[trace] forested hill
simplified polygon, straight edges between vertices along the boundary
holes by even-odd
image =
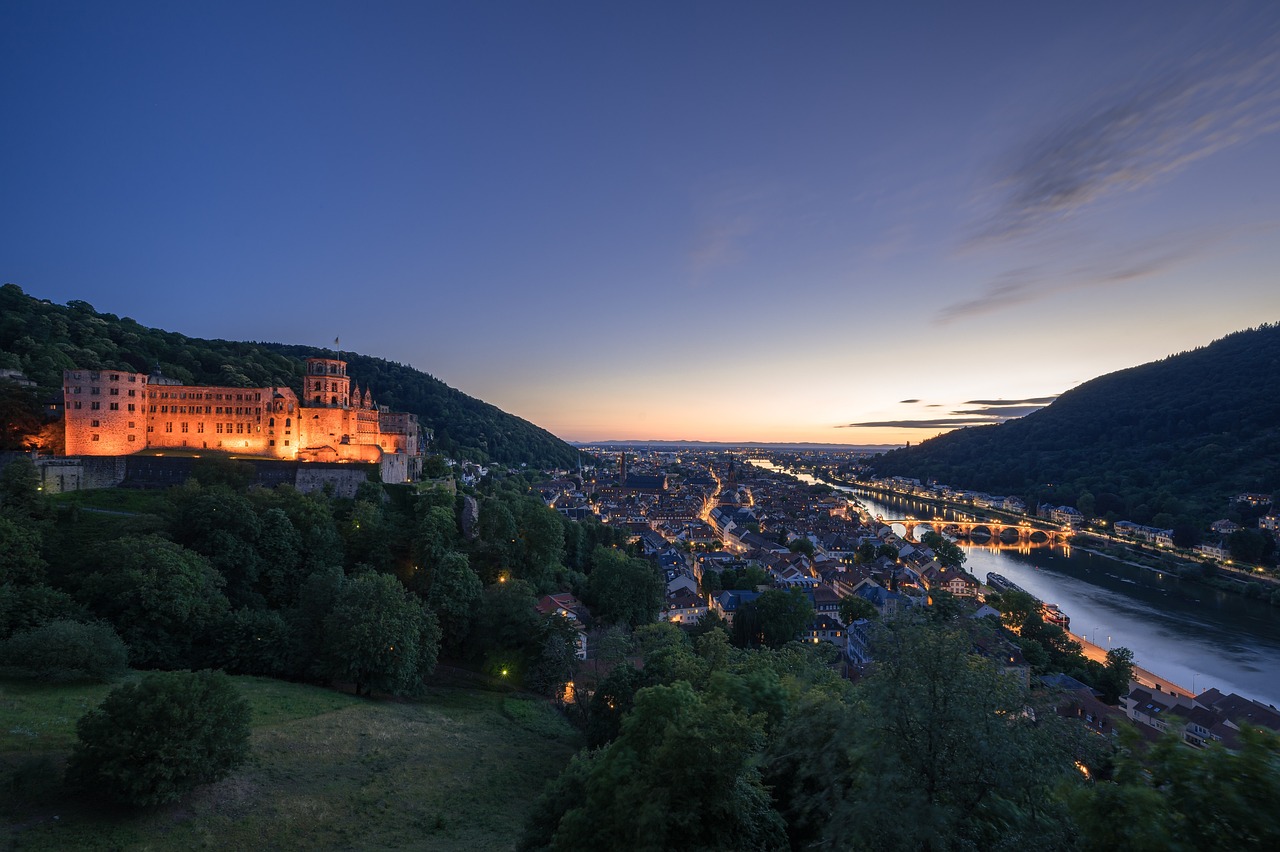
[[[1274,324],[1232,334],[1205,347],[1094,379],[1068,392],[1040,411],[1000,425],[965,428],[879,457],[872,463],[877,474],[933,479],[953,486],[1070,503],[1092,498],[1095,512],[1148,523],[1154,515],[1165,513],[1194,521],[1225,517],[1230,496],[1241,491],[1274,492],[1280,484],[1280,329]]]
[[[244,387],[287,385],[300,392],[305,357],[336,357],[332,350],[305,346],[198,339],[144,326],[131,319],[97,311],[85,301],[72,301],[63,306],[29,296],[14,284],[0,286],[0,368],[19,369],[46,390],[61,388],[63,368],[119,369],[150,373],[158,364],[165,375],[185,382]],[[483,461],[569,467],[575,465],[578,451],[545,430],[482,401],[469,396],[412,367],[369,356],[343,352],[351,376],[363,388],[369,387],[378,403],[415,414],[436,433],[434,447],[448,454]]]

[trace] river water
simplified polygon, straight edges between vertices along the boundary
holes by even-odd
[[[983,582],[991,570],[1006,577],[1045,602],[1057,604],[1071,620],[1071,631],[1103,647],[1125,646],[1133,651],[1137,665],[1196,692],[1213,687],[1280,706],[1280,608],[1196,583],[1067,547],[983,546],[959,542],[967,556],[965,568]],[[876,494],[840,486],[872,514],[888,518],[950,516],[935,504]],[[773,465],[752,459],[753,464],[778,471]],[[811,476],[801,475],[802,481],[817,482]]]

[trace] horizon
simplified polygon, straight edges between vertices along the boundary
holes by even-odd
[[[206,8],[142,2],[121,6],[12,4],[0,10],[0,100],[13,130],[0,141],[0,174],[9,202],[0,213],[0,277],[38,299],[88,301],[99,310],[193,337],[326,343],[413,366],[573,443],[604,443],[609,433],[699,436],[633,441],[894,446],[1031,413],[1086,380],[1176,354],[1279,316],[1280,198],[1280,7],[1266,3],[1080,3],[1064,9],[995,2],[903,8],[710,3],[622,9],[571,3],[458,7],[222,4]]]

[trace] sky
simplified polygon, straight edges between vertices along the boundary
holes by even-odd
[[[1268,2],[608,3],[12,2],[0,4],[0,276],[40,299],[90,301],[97,309],[191,336],[332,345],[409,364],[570,440],[677,439],[892,444],[1027,413],[1092,377],[1167,356],[1280,317],[1280,3]]]

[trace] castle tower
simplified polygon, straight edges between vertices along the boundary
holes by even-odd
[[[311,358],[306,360],[306,376],[304,380],[304,405],[317,406],[348,407],[350,403],[350,380],[346,373],[346,362],[334,359]]]

